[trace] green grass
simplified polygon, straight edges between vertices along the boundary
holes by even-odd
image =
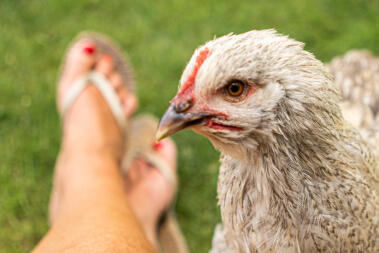
[[[273,1],[265,0],[241,0],[237,1],[219,0],[173,0],[169,1],[115,0],[102,1],[98,0],[1,0],[0,7],[0,252],[28,252],[48,230],[47,211],[52,173],[60,142],[59,118],[55,109],[55,84],[59,65],[67,44],[81,30],[94,30],[111,35],[127,52],[135,70],[141,112],[149,112],[159,117],[164,112],[169,100],[175,93],[182,70],[196,47],[213,37],[232,32],[239,33],[254,29],[273,28],[298,40],[306,42],[306,48],[323,61],[328,61],[334,56],[342,54],[351,48],[365,48],[379,54],[379,2],[375,0],[320,0],[316,1],[290,0]],[[192,252],[205,252],[209,249],[214,225],[220,220],[216,197],[218,155],[207,140],[189,131],[185,131],[174,136],[179,148],[179,169],[181,185],[177,206],[178,215]]]

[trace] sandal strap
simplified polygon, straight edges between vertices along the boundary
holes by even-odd
[[[123,111],[122,105],[117,94],[107,79],[104,75],[100,73],[95,71],[91,71],[83,76],[78,78],[72,85],[68,91],[63,101],[62,112],[63,116],[66,114],[78,97],[87,86],[91,84],[95,85],[103,96],[110,108],[113,114],[121,129],[125,129],[126,125],[126,118]]]
[[[174,172],[172,168],[170,168],[166,161],[161,158],[161,157],[157,155],[152,152],[147,152],[140,155],[148,162],[153,166],[159,170],[162,175],[163,175],[174,191],[175,192],[177,192],[177,179],[176,172]]]

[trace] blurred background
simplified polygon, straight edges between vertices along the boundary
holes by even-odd
[[[59,66],[68,44],[76,34],[83,30],[91,30],[105,33],[118,42],[128,55],[135,71],[140,102],[139,112],[148,112],[160,117],[176,91],[181,73],[195,48],[212,38],[232,32],[240,33],[254,29],[273,28],[298,40],[306,43],[306,49],[314,53],[316,57],[325,62],[354,48],[366,48],[379,55],[379,0],[317,0],[313,1],[295,0],[270,1],[266,0],[157,0],[153,1],[133,0],[0,0],[0,252],[28,252],[48,230],[47,213],[53,168],[60,144],[60,122],[55,105],[55,87]],[[208,252],[214,227],[220,219],[216,196],[216,188],[218,169],[218,154],[207,140],[189,131],[185,131],[174,136],[179,148],[179,169],[181,186],[177,202],[178,217],[192,252]]]

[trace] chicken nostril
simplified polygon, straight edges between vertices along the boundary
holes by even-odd
[[[186,111],[190,108],[192,107],[192,100],[188,100],[188,101],[181,102],[178,104],[176,104],[174,108],[177,113],[181,113]]]

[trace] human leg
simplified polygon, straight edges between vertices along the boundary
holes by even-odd
[[[35,249],[36,252],[82,251],[89,252],[111,252],[115,251],[148,252],[153,251],[154,237],[152,232],[157,222],[146,213],[142,215],[142,210],[156,210],[153,216],[157,218],[161,208],[150,207],[144,208],[145,202],[141,201],[142,191],[134,190],[135,186],[145,191],[149,189],[141,185],[155,185],[159,180],[159,176],[148,176],[157,172],[145,163],[139,164],[139,180],[132,176],[128,177],[125,191],[125,182],[120,173],[120,163],[123,147],[122,134],[103,97],[95,87],[89,86],[83,92],[66,115],[63,122],[63,137],[61,151],[56,165],[54,191],[51,206],[51,229]],[[126,90],[121,84],[120,75],[112,69],[112,57],[96,54],[96,46],[89,41],[80,41],[70,50],[64,71],[58,89],[58,106],[60,106],[63,96],[75,79],[94,68],[108,78],[118,95],[123,105],[126,116],[130,116],[136,106],[135,97]],[[173,193],[163,187],[163,196],[167,195],[159,205],[165,206],[171,201]],[[172,144],[170,152],[162,148],[168,160],[175,160],[175,154],[172,150]],[[130,174],[136,173],[135,169],[131,169]],[[142,180],[150,177],[150,181]]]

